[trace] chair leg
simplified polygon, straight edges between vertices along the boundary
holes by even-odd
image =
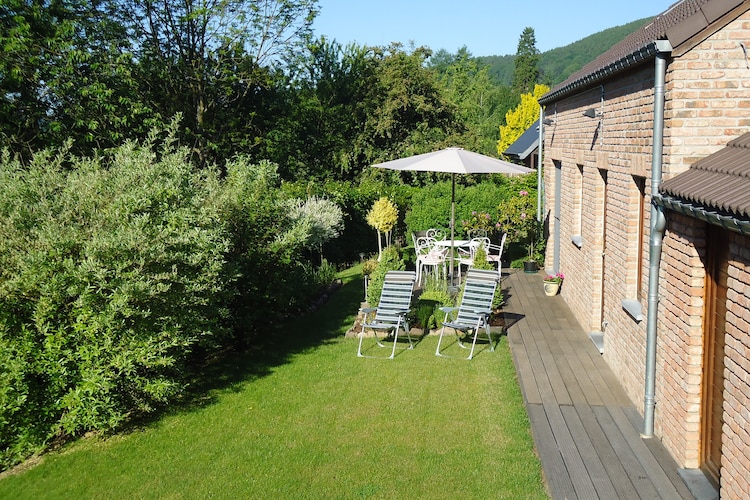
[[[441,329],[441,330],[437,346],[436,351],[436,356],[442,356],[440,352],[440,347],[444,332],[445,328],[444,324]]]
[[[364,357],[364,356],[361,351],[362,343],[364,338],[365,330],[364,325],[359,335],[359,342],[357,354],[358,357]]]
[[[476,343],[479,330],[479,328],[475,328],[474,330],[474,334],[470,352],[468,358],[466,359],[471,360],[473,356]]]
[[[395,356],[395,352],[397,344],[398,338],[398,331],[400,322],[399,322],[394,330],[394,334],[393,345],[391,354],[388,359],[393,359]]]

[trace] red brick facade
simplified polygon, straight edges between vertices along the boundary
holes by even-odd
[[[561,293],[585,330],[604,332],[604,357],[637,407],[643,408],[647,325],[652,145],[654,114],[654,60],[546,105],[545,116],[555,122],[545,127],[544,144],[545,212],[549,227],[546,268],[552,271],[555,254],[566,277]],[[655,432],[682,468],[699,468],[702,463],[702,385],[704,381],[705,261],[708,242],[706,223],[668,210],[660,272],[656,382]],[[664,181],[683,172],[694,162],[724,147],[731,140],[750,130],[750,64],[740,43],[750,50],[750,14],[747,7],[722,18],[721,24],[676,48],[667,62],[663,164]],[[750,498],[750,265],[749,238],[731,232],[725,333],[721,491],[722,498]],[[626,310],[622,301],[640,305],[641,321]],[[559,207],[559,248],[555,244],[556,208]],[[559,167],[560,200],[555,200],[556,171]],[[590,107],[598,114],[593,119],[582,114]]]

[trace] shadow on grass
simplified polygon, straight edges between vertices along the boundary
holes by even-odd
[[[169,406],[133,421],[125,428],[118,431],[127,433],[157,420],[165,415],[195,410],[215,403],[222,392],[239,392],[245,383],[271,374],[274,368],[289,362],[293,356],[343,337],[355,320],[362,298],[363,282],[358,268],[340,273],[339,277],[342,281],[342,286],[332,293],[327,301],[314,311],[291,320],[276,324],[269,324],[266,330],[251,336],[250,346],[240,349],[226,349],[196,371],[181,400],[171,402]]]

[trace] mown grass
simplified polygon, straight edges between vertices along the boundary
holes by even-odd
[[[354,271],[344,275],[345,284],[320,311],[281,328],[282,337],[262,347],[234,355],[208,370],[189,405],[118,436],[87,438],[43,457],[39,464],[0,479],[0,498],[418,498],[441,499],[476,498],[547,498],[506,338],[502,337],[494,353],[484,350],[471,361],[435,357],[436,337],[425,337],[414,350],[401,351],[393,361],[356,358],[356,339],[344,339],[344,332],[352,325],[363,291]]]

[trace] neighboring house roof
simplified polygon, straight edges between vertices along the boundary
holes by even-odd
[[[659,51],[656,40],[668,40],[672,48],[677,47],[705,29],[712,23],[731,10],[743,3],[743,0],[682,0],[675,3],[644,26],[627,37],[552,89],[539,100],[540,104],[547,105],[575,92],[593,85],[606,78],[654,58]]]
[[[727,147],[696,162],[686,171],[662,183],[659,188],[661,194],[677,198],[682,201],[708,209],[746,218],[750,217],[750,133],[747,133],[728,143]]]
[[[539,121],[537,120],[514,142],[502,153],[509,157],[523,161],[538,148],[539,130],[538,132]]]

